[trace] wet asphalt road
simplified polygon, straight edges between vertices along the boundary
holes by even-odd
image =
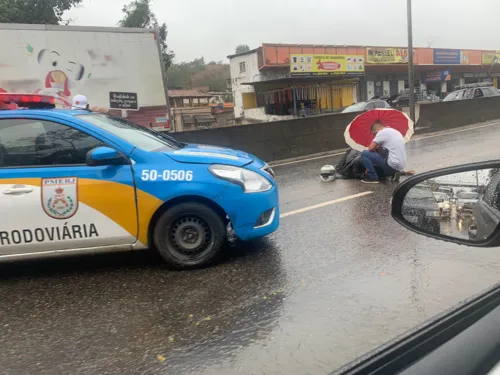
[[[282,213],[370,190],[373,194],[285,217],[278,232],[268,238],[245,244],[234,241],[224,262],[209,269],[185,272],[168,271],[156,256],[148,253],[131,253],[0,265],[0,348],[0,374],[324,374],[497,282],[500,269],[500,250],[468,248],[425,238],[399,227],[389,216],[389,201],[394,184],[364,185],[357,181],[337,181],[324,185],[317,180],[318,169],[327,162],[335,164],[338,156],[277,167]],[[451,165],[498,158],[499,125],[419,140],[409,143],[409,166],[418,172]]]

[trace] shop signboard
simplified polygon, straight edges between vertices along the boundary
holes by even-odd
[[[500,61],[500,51],[495,51],[497,52],[483,52],[482,59],[483,66],[484,65],[492,65],[495,59],[496,56],[498,62],[499,59]]]
[[[408,49],[404,48],[367,48],[367,64],[403,64],[408,63]]]
[[[434,49],[433,54],[433,60],[435,65],[460,65],[462,61],[461,56],[461,50],[451,49]]]
[[[451,79],[451,70],[447,69],[446,70],[430,72],[427,72],[426,75],[425,81],[426,83],[433,82],[443,82],[450,81]]]
[[[467,65],[471,64],[471,60],[475,60],[475,59],[472,52],[464,50],[461,50],[460,55],[460,64],[463,65]]]
[[[365,71],[364,62],[364,56],[360,55],[326,55],[304,54],[290,54],[290,70],[291,76],[363,76]]]

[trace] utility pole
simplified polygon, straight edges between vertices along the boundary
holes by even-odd
[[[409,105],[410,117],[413,122],[415,122],[415,98],[414,75],[414,69],[413,46],[412,23],[412,4],[411,0],[407,0],[407,16],[408,38],[408,72],[409,94]]]

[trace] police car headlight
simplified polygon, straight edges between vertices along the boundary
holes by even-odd
[[[244,168],[225,165],[213,165],[209,167],[210,172],[217,177],[223,179],[241,186],[245,193],[251,193],[268,191],[273,187],[269,180],[257,173]]]

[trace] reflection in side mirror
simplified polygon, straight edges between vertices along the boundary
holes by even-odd
[[[449,168],[414,177],[406,181],[397,188],[394,194],[392,202],[393,217],[406,227],[420,233],[460,243],[485,245],[497,232],[500,221],[500,162],[488,162],[459,167]],[[492,167],[486,168],[481,168],[477,165],[487,165]]]
[[[117,165],[123,165],[128,164],[128,160],[116,150],[109,147],[98,147],[88,152],[86,157],[87,165],[92,166]]]

